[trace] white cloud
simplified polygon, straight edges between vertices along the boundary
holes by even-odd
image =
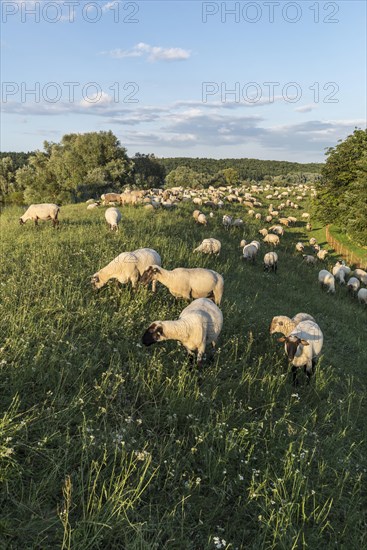
[[[295,108],[295,111],[298,112],[305,113],[310,112],[315,109],[317,109],[317,104],[313,103],[309,104],[308,104]]]
[[[102,52],[102,54],[107,54],[114,58],[119,59],[133,57],[145,57],[149,62],[164,61],[179,61],[188,59],[191,55],[191,51],[176,47],[166,48],[158,46],[152,46],[141,41],[129,50],[115,49],[108,52]]]

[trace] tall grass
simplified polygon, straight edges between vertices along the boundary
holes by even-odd
[[[121,229],[117,234],[106,231],[102,210],[86,211],[85,205],[62,207],[60,231],[48,225],[18,227],[18,208],[9,208],[0,216],[1,246],[0,388],[1,396],[0,443],[1,516],[0,521],[0,548],[16,550],[42,548],[83,549],[230,549],[362,548],[366,546],[366,330],[367,312],[339,286],[335,297],[323,293],[317,285],[318,267],[305,266],[293,248],[296,241],[309,239],[301,226],[287,231],[280,245],[278,275],[264,273],[259,258],[254,266],[241,262],[240,238],[257,238],[261,222],[246,219],[245,229],[224,231],[219,212],[206,228],[194,225],[190,206],[182,205],[173,212],[148,213],[140,209],[124,208]],[[224,325],[216,355],[199,372],[192,368],[184,350],[172,341],[144,350],[140,338],[150,321],[177,317],[186,304],[173,298],[162,285],[154,297],[145,287],[134,291],[111,283],[96,294],[89,285],[90,276],[120,252],[146,246],[160,252],[165,268],[207,266],[223,274],[226,283],[223,303]],[[301,310],[314,315],[324,332],[325,344],[315,378],[308,387],[301,375],[298,390],[293,389],[282,346],[268,332],[271,318],[278,313],[292,316]],[[192,254],[193,248],[209,235],[222,240],[222,252],[219,259]],[[230,206],[225,211],[240,216],[244,207]]]

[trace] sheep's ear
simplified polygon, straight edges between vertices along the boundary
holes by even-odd
[[[308,346],[309,344],[309,342],[307,340],[301,339],[300,342],[303,346]]]
[[[278,338],[278,342],[285,342],[286,341],[286,337],[283,336],[283,337]]]
[[[155,267],[154,269],[153,267],[153,273],[160,273],[160,271],[159,267]]]

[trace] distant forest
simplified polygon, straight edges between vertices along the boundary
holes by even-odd
[[[185,166],[197,172],[213,175],[225,169],[231,168],[237,170],[240,180],[250,180],[261,181],[266,176],[279,176],[291,173],[320,173],[323,164],[319,163],[310,163],[304,164],[293,162],[282,161],[264,160],[245,158],[240,159],[234,158],[220,159],[180,157],[168,158],[156,158],[156,160],[163,165],[167,174],[181,166]]]

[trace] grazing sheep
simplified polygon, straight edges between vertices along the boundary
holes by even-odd
[[[269,232],[273,233],[279,236],[283,236],[284,234],[284,229],[283,227],[278,225],[275,225],[269,228]]]
[[[122,284],[126,284],[130,281],[134,289],[136,288],[140,278],[146,268],[154,262],[157,265],[161,265],[161,259],[159,255],[155,250],[147,248],[143,248],[130,252],[125,252],[119,255],[106,266],[92,276],[91,282],[93,287],[96,289],[100,289],[111,279],[116,279]],[[157,284],[153,281],[152,288],[154,293]]]
[[[221,310],[210,300],[206,298],[201,298],[195,300],[181,312],[178,320],[172,321],[154,321],[145,332],[142,338],[142,342],[145,346],[149,346],[157,342],[168,340],[176,340],[182,343],[190,355],[197,353],[197,363],[200,367],[208,342],[214,348],[221,331],[223,324],[223,316]]]
[[[355,277],[351,277],[348,281],[347,286],[348,290],[353,293],[357,293],[360,288],[360,280]]]
[[[198,217],[201,213],[201,211],[199,210],[195,210],[192,215],[193,215],[194,220],[197,221]]]
[[[311,231],[312,230],[312,226],[311,223],[307,223],[306,225],[306,229],[307,231]]]
[[[264,271],[272,271],[277,272],[277,268],[278,256],[276,252],[270,252],[264,255]]]
[[[273,317],[270,327],[270,334],[275,334],[273,333],[279,332],[288,337],[300,322],[308,320],[315,321],[315,319],[310,315],[302,312],[295,315],[292,319],[286,316],[282,315]]]
[[[117,208],[111,207],[112,208],[108,208],[105,212],[105,218],[109,226],[110,230],[115,231],[119,230],[118,229],[118,223],[120,222],[121,218],[121,213]]]
[[[265,221],[269,223],[273,220],[273,217],[271,215],[267,215],[265,218]]]
[[[321,260],[325,260],[326,256],[328,255],[328,251],[324,249],[320,249],[317,253],[317,257]]]
[[[260,213],[256,213],[255,215],[255,219],[260,220],[261,220],[262,217]]]
[[[365,270],[361,269],[357,268],[359,269],[354,270],[353,275],[359,279],[363,284],[367,285],[367,273]]]
[[[308,219],[310,218],[310,214],[306,212],[304,212],[301,217],[304,219]]]
[[[290,225],[295,225],[297,222],[297,218],[295,217],[290,216],[286,219],[288,219]]]
[[[183,298],[189,300],[200,298],[213,297],[216,304],[219,305],[222,298],[224,284],[223,277],[215,271],[202,268],[177,268],[170,271],[164,269],[158,265],[152,264],[146,268],[141,278],[142,284],[148,284],[152,281],[157,281],[166,286],[172,295],[177,298]]]
[[[260,247],[260,245],[257,241],[253,241],[250,243],[245,245],[243,249],[243,259],[245,260],[252,261],[252,263],[254,263],[258,252]]]
[[[269,234],[264,237],[263,242],[270,244],[274,246],[277,246],[280,242],[279,236],[274,234]]]
[[[363,304],[367,305],[367,290],[366,288],[363,288],[359,289],[357,296],[359,302]]]
[[[293,385],[297,385],[297,377],[298,369],[303,367],[306,373],[308,384],[311,377],[314,372],[317,361],[323,346],[323,334],[320,328],[316,322],[310,320],[306,320],[299,323],[289,336],[283,336],[277,340],[285,343],[285,352],[292,365]]]
[[[337,281],[338,280],[340,284],[345,284],[345,275],[347,274],[345,270],[344,271],[344,266],[339,262],[338,261],[334,267],[333,266],[332,273]]]
[[[232,227],[242,227],[244,223],[242,219],[238,218],[238,219],[233,220],[232,225],[231,223]]]
[[[261,234],[264,238],[267,234],[268,236],[268,230],[265,228],[259,230],[259,234]]]
[[[305,263],[312,265],[316,264],[316,257],[311,255],[308,255],[304,254],[303,257],[303,261],[305,261]]]
[[[101,195],[101,200],[102,200],[104,205],[106,205],[112,202],[117,203],[119,204],[121,201],[121,194],[117,193],[107,193]]]
[[[335,279],[333,275],[328,271],[324,269],[319,272],[318,277],[319,283],[320,283],[322,287],[326,287],[327,288],[327,292],[335,293]]]
[[[93,203],[89,203],[87,207],[87,210],[91,210],[96,208],[100,205],[99,204],[98,202],[91,202]]]
[[[253,209],[249,209],[248,211],[248,215],[252,217],[255,215],[255,211]]]
[[[30,205],[24,214],[20,217],[19,221],[20,225],[24,224],[29,220],[34,220],[36,227],[38,224],[38,220],[52,220],[53,226],[54,228],[59,224],[58,215],[60,211],[60,207],[57,204],[43,203],[41,204],[34,204]]]
[[[301,242],[297,242],[297,244],[295,246],[296,250],[300,252],[303,252],[304,250],[304,244]]]
[[[197,219],[197,223],[203,225],[207,226],[207,219],[205,215],[206,214],[200,213]]]
[[[279,224],[280,223],[283,225],[288,227],[290,223],[288,218],[280,218],[279,220]]]
[[[310,238],[309,243],[312,247],[313,246],[317,244],[317,240],[314,238]]]
[[[231,225],[232,225],[233,219],[231,216],[227,215],[223,215],[222,222],[225,229],[228,230]]]
[[[240,242],[240,246],[242,249],[245,245],[246,247],[247,241],[244,239],[242,239]]]
[[[218,240],[214,238],[207,238],[209,239],[204,239],[200,245],[196,248],[195,248],[193,252],[200,252],[206,254],[214,254],[219,255],[219,254],[221,250],[221,242]]]

